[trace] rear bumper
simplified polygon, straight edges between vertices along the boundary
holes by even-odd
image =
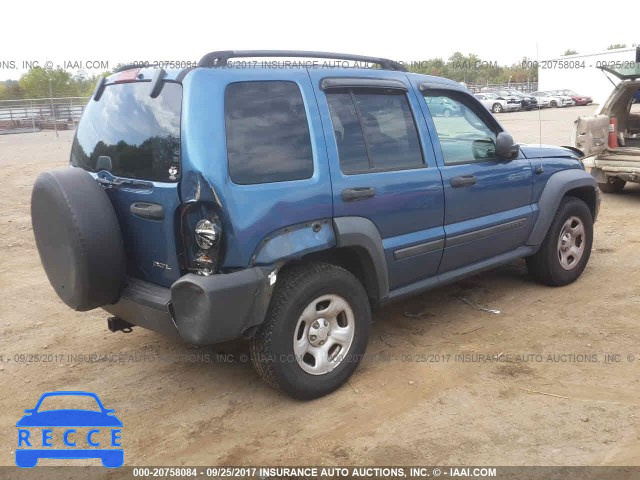
[[[205,345],[218,343],[242,337],[249,328],[261,324],[264,319],[273,288],[269,275],[273,269],[257,267],[232,273],[215,275],[207,277],[190,274],[183,276],[169,288],[162,287],[135,279],[130,279],[119,300],[116,304],[101,307],[116,317],[129,323],[175,337],[179,337],[192,344]]]

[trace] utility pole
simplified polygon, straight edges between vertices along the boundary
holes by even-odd
[[[54,108],[53,98],[52,85],[51,80],[50,71],[47,72],[48,84],[49,84],[50,102],[51,110],[53,118],[54,128],[56,136],[56,137],[60,137],[59,136],[57,128],[57,121]]]

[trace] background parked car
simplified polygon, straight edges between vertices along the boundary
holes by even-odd
[[[521,105],[522,109],[526,110],[537,109],[538,107],[537,99],[533,96],[524,94],[516,90],[510,89],[506,89],[505,91],[507,94],[512,96],[519,100]]]
[[[510,111],[519,110],[521,106],[518,100],[514,97],[507,99],[495,93],[489,92],[484,92],[474,95],[487,109],[494,113],[500,113],[504,111]]]
[[[536,98],[540,107],[562,107],[566,106],[563,98],[552,94],[548,92],[539,91],[533,92],[530,94]]]
[[[462,114],[459,106],[453,102],[446,98],[440,97],[428,97],[426,100],[430,111],[432,115],[443,116],[447,117],[452,116],[458,116]]]
[[[488,87],[482,89],[481,93],[492,93],[497,95],[501,98],[507,101],[508,104],[518,104],[522,109],[523,107],[520,98],[513,94],[509,89],[499,88],[494,88]]]
[[[556,93],[561,95],[568,96],[576,103],[574,104],[580,106],[587,105],[593,103],[593,99],[589,96],[581,95],[572,90],[566,89],[562,90],[556,90],[551,93]]]
[[[547,92],[555,96],[560,97],[563,102],[564,106],[574,106],[577,104],[576,103],[570,96],[562,94],[557,91],[551,91]]]

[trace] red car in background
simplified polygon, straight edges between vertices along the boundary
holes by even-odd
[[[581,106],[588,105],[593,103],[593,99],[588,96],[580,95],[574,91],[567,89],[562,90],[556,90],[551,92],[554,93],[571,97],[574,101],[576,106]]]

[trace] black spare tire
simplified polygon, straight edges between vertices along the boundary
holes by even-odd
[[[34,185],[31,201],[31,211],[33,230],[40,258],[50,282],[61,299],[70,307],[79,312],[117,302],[125,277],[125,256],[121,232],[115,212],[106,193],[91,175],[82,169],[69,167],[40,174]]]

